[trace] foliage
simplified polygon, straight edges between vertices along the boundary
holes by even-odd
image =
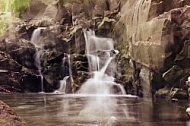
[[[6,4],[6,0],[0,0],[0,12],[4,12],[5,10]]]
[[[15,19],[14,16],[19,17],[20,17],[21,13],[28,7],[30,6],[30,1],[32,0],[0,0],[0,35],[4,33],[9,25],[10,21]]]
[[[11,7],[13,11],[15,14],[15,16],[20,17],[20,15],[26,8],[30,6],[30,1],[32,0],[13,0],[12,5],[11,3]]]
[[[29,7],[31,0],[0,0],[0,10],[1,12],[10,11],[8,12],[12,11],[15,15],[15,16],[19,17],[22,12],[28,7]]]

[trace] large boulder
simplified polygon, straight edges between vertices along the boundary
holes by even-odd
[[[16,113],[16,112],[3,102],[1,100],[0,103],[0,122],[1,126],[27,126],[27,125]]]
[[[0,52],[0,75],[1,73],[0,79],[1,83],[0,84],[1,91],[6,92],[21,92],[22,90],[22,75],[20,73],[22,67],[19,63],[14,60],[13,60],[11,56],[3,52]]]

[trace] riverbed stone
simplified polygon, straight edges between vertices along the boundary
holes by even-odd
[[[0,102],[0,122],[1,126],[27,126],[27,124],[17,115],[15,111],[8,106],[8,105],[1,101]]]

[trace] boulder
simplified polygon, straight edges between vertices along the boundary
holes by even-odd
[[[0,122],[1,126],[27,126],[27,125],[16,113],[16,112],[3,102],[1,100],[0,103]]]
[[[6,70],[10,71],[19,72],[21,69],[22,68],[20,64],[14,60],[13,61],[12,57],[4,52],[0,51],[0,70]]]
[[[16,61],[20,64],[25,67],[31,68],[35,68],[34,61],[34,55],[36,51],[36,50],[33,44],[28,41],[24,39],[20,39],[18,40],[9,40],[6,44],[6,50],[14,59]]]

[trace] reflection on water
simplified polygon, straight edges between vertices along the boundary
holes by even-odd
[[[106,117],[104,113],[107,113],[107,109],[100,106],[91,106],[85,109],[85,105],[89,98],[91,98],[94,96],[87,96],[89,97],[84,96],[64,95],[42,94],[18,94],[14,95],[4,94],[0,94],[0,100],[2,100],[9,105],[31,126],[105,126],[103,125],[112,126],[116,125],[110,125],[110,121],[113,124],[121,124],[118,126],[190,126],[190,122],[188,117],[185,112],[185,110],[189,105],[188,101],[180,101],[176,103],[171,103],[170,101],[162,100],[156,100],[152,101],[151,99],[142,99],[134,97],[119,97],[109,96],[109,99],[112,100],[116,100],[116,104],[111,105],[113,108],[113,110],[108,110],[111,112],[108,112],[110,117]],[[108,96],[98,96],[101,97],[108,97]]]

